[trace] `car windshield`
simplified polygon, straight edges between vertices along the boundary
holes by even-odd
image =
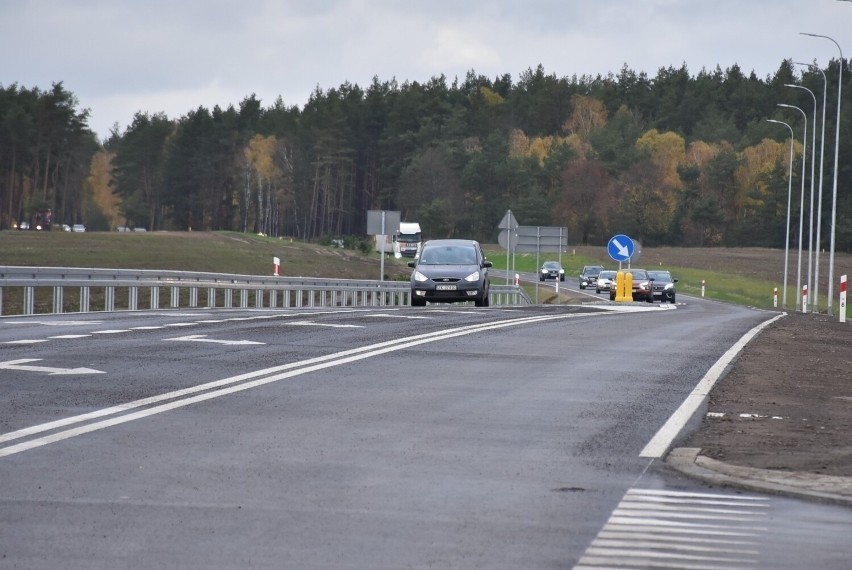
[[[587,268],[585,272],[585,274],[591,276],[595,276],[599,274],[601,270],[598,268]]]
[[[670,272],[666,271],[651,271],[647,273],[649,276],[657,281],[671,282],[672,278]]]
[[[422,252],[419,263],[427,265],[470,265],[478,263],[475,249],[471,247],[445,246],[428,247]]]
[[[544,268],[549,269],[560,269],[560,266],[558,262],[545,262],[543,266]]]
[[[631,273],[633,280],[637,280],[638,279],[642,280],[646,280],[649,278],[647,272],[643,270],[627,270]]]
[[[601,271],[599,275],[599,279],[602,278],[611,279],[615,277],[617,272],[613,271]]]

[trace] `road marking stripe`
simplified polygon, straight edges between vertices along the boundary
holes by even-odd
[[[596,313],[573,313],[569,314],[525,317],[466,326],[368,345],[298,362],[268,368],[198,385],[188,388],[130,402],[125,404],[26,428],[0,435],[0,443],[7,442],[107,416],[122,415],[27,441],[0,449],[0,458],[76,436],[223,396],[312,372],[428,343],[486,331],[527,324],[594,315]],[[169,400],[177,400],[131,413],[125,412]],[[244,381],[263,376],[267,377],[246,382]]]
[[[674,439],[681,431],[703,402],[728,366],[750,340],[766,327],[786,314],[782,313],[754,327],[748,332],[727,351],[720,358],[707,372],[690,394],[640,453],[640,457],[651,458],[661,458],[668,451]]]
[[[47,339],[24,339],[20,340],[10,341],[6,341],[2,344],[36,344],[40,343],[47,342]]]
[[[48,339],[68,339],[87,338],[93,336],[90,334],[79,334],[75,335],[71,334],[66,335],[49,336]]]

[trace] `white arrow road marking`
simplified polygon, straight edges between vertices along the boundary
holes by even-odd
[[[204,335],[188,335],[186,336],[163,339],[169,341],[182,341],[201,342],[231,345],[262,345],[266,343],[246,340],[236,340],[238,341],[228,340],[209,339]]]
[[[619,255],[623,257],[629,257],[629,251],[627,247],[623,245],[617,240],[613,239],[613,243],[616,247],[618,250]]]
[[[48,341],[45,339],[25,339],[23,340],[7,341],[2,344],[34,344],[46,342]]]
[[[365,328],[361,325],[341,324],[332,324],[318,323],[310,321],[294,321],[290,322],[281,323],[284,325],[305,326],[315,326],[335,328]]]
[[[16,370],[38,372],[45,372],[51,375],[89,374],[98,374],[105,372],[88,368],[75,368],[71,369],[39,366],[29,366],[24,364],[30,362],[36,362],[42,359],[20,359],[4,362],[0,362],[0,369]]]

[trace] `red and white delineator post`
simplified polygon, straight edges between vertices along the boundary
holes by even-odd
[[[276,257],[273,257],[274,271],[273,275],[276,276],[280,276],[280,258]]]
[[[514,285],[516,286],[520,286],[520,278],[519,274],[516,273],[514,276]]]
[[[773,307],[777,309],[778,303],[778,291],[777,287],[775,287],[773,293]]]
[[[808,288],[807,284],[804,284],[802,290],[802,310],[803,314],[808,312],[807,308],[808,304]]]
[[[842,275],[840,279],[840,284],[839,293],[840,297],[839,304],[839,322],[844,323],[846,320],[846,311],[847,289],[847,275]]]

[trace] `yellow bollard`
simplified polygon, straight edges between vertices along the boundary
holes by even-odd
[[[618,271],[616,275],[616,291],[615,302],[632,302],[632,274],[628,272]]]

